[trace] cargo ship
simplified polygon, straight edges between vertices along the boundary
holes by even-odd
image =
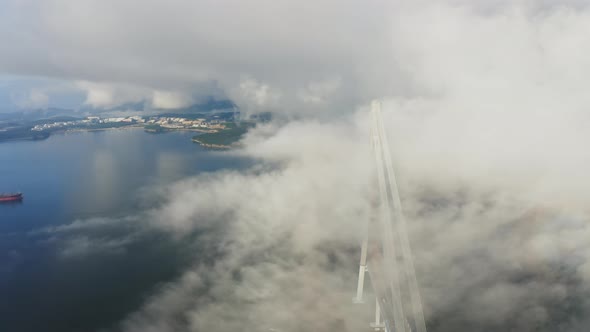
[[[21,193],[4,194],[0,193],[0,202],[17,201],[19,201],[23,199],[23,194]]]

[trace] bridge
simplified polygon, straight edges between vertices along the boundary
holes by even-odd
[[[422,303],[407,231],[407,225],[402,212],[402,207],[392,161],[391,154],[384,128],[381,111],[381,104],[377,101],[373,101],[371,107],[371,144],[375,161],[375,182],[378,189],[378,197],[375,201],[375,213],[373,218],[366,223],[364,238],[362,242],[357,292],[353,302],[358,303],[363,303],[363,293],[365,274],[369,273],[371,283],[376,297],[375,321],[369,325],[378,331],[395,332],[427,332]]]

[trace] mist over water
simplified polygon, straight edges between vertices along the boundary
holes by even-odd
[[[90,201],[57,213],[34,199],[35,190],[25,188],[25,201],[20,205],[3,206],[2,257],[2,308],[11,314],[6,326],[34,331],[45,325],[57,331],[203,331],[267,330],[296,331],[364,330],[371,319],[372,301],[369,281],[366,305],[352,306],[362,224],[374,215],[375,190],[366,111],[361,109],[357,114],[327,122],[308,120],[259,126],[245,137],[243,149],[221,153],[206,152],[189,142],[189,133],[172,133],[154,136],[135,130],[53,136],[47,141],[0,146],[7,154],[16,148],[36,150],[14,155],[19,166],[27,155],[37,159],[41,150],[49,152],[43,158],[59,165],[60,160],[87,160],[92,162],[72,164],[59,180],[72,185],[59,187],[54,206],[64,197],[91,197]],[[584,331],[587,325],[588,217],[574,178],[560,171],[560,163],[570,166],[567,157],[555,163],[547,154],[527,154],[541,162],[527,175],[512,166],[512,155],[522,147],[499,140],[485,141],[489,148],[503,153],[488,154],[473,148],[472,143],[447,134],[449,126],[435,126],[453,120],[430,115],[429,131],[407,131],[422,124],[412,113],[416,106],[385,102],[384,121],[393,154],[429,331],[484,330]],[[491,122],[472,117],[471,127],[455,126],[452,133],[465,135],[474,128],[486,128]],[[121,181],[110,181],[100,191],[101,177],[87,172],[93,165]],[[37,166],[18,168],[7,159],[6,170],[27,170],[21,174],[24,184]],[[60,146],[70,144],[73,155],[52,153],[52,138]],[[540,128],[518,143],[525,145],[547,135]],[[74,191],[84,180],[91,185],[78,194],[65,195],[64,187]],[[548,189],[560,189],[560,199],[548,200]],[[445,147],[454,158],[440,158],[440,151],[430,147]],[[107,188],[126,193],[111,201]],[[111,148],[108,153],[101,148],[105,140]],[[39,182],[52,181],[56,173]],[[146,154],[135,159],[134,152]],[[48,185],[37,188],[42,194]]]

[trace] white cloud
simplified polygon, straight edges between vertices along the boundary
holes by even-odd
[[[319,81],[309,83],[306,88],[301,91],[299,95],[303,102],[307,104],[321,104],[329,102],[330,99],[335,93],[342,83],[341,79],[331,79],[327,80]]]
[[[155,328],[160,331],[196,331],[214,328],[219,331],[268,329],[328,331],[337,326],[345,329],[362,328],[370,318],[370,307],[352,307],[349,303],[355,284],[354,267],[359,254],[357,245],[362,223],[370,218],[375,186],[371,183],[372,159],[369,150],[366,113],[335,123],[300,121],[278,128],[271,126],[261,127],[246,138],[246,148],[238,153],[261,160],[262,165],[246,173],[224,172],[185,180],[163,190],[160,196],[176,198],[150,213],[154,225],[182,237],[195,231],[207,233],[213,250],[222,253],[213,264],[197,264],[186,272],[186,276],[155,293],[142,309],[128,318],[123,324],[129,332]],[[586,278],[586,263],[590,258],[588,214],[580,192],[560,188],[560,195],[580,198],[579,202],[559,199],[548,202],[546,197],[535,194],[541,188],[554,189],[553,175],[565,182],[579,180],[575,173],[551,173],[541,160],[528,175],[510,172],[509,166],[515,155],[502,139],[495,143],[506,148],[490,154],[473,150],[463,137],[448,136],[447,132],[462,131],[463,123],[444,124],[435,112],[420,113],[420,108],[401,109],[389,106],[384,114],[402,184],[402,193],[429,325],[436,321],[441,332],[471,327],[499,330],[511,329],[552,331],[557,325],[573,328],[578,323],[574,314],[562,314],[571,303],[578,303],[576,309],[586,312],[586,295],[590,290],[579,278]],[[431,135],[441,141],[431,147]],[[486,163],[493,163],[486,168],[472,166]],[[416,131],[426,120],[428,127]],[[544,161],[552,159],[549,152]]]
[[[280,107],[281,97],[281,92],[271,87],[267,84],[261,83],[254,79],[250,78],[242,79],[236,92],[231,95],[235,100],[248,109],[255,110],[262,110],[266,111],[276,109]]]
[[[313,11],[307,3],[263,0],[248,3],[233,0],[188,2],[176,0],[167,3],[134,1],[124,3],[109,1],[87,1],[77,2],[51,0],[40,3],[31,2],[26,6],[11,6],[12,16],[20,16],[17,27],[6,21],[0,23],[0,37],[15,46],[0,56],[0,71],[23,75],[33,75],[57,77],[67,80],[120,83],[161,91],[192,92],[204,82],[215,82],[216,86],[235,99],[244,98],[244,106],[275,107],[279,100],[281,111],[307,112],[298,93],[329,77],[342,77],[343,92],[321,102],[307,105],[326,112],[332,111],[330,106],[366,100],[366,92],[381,94],[387,90],[379,87],[383,77],[388,82],[389,66],[381,66],[381,60],[391,55],[388,34],[390,5],[380,1],[331,1],[313,4]],[[109,103],[108,91],[100,90],[88,102]],[[381,74],[377,85],[372,74],[365,73],[378,67]],[[313,98],[323,98],[311,91]],[[41,47],[45,52],[31,51]],[[253,7],[265,9],[252,11]]]
[[[78,86],[86,91],[87,95],[85,102],[87,104],[96,107],[113,106],[115,98],[113,89],[107,85],[99,84],[88,82],[79,82]]]
[[[108,108],[118,106],[125,103],[142,101],[151,96],[151,90],[147,88],[135,85],[107,82],[101,82],[99,83],[87,81],[79,81],[75,83],[78,88],[86,92],[86,97],[85,104],[98,108]]]
[[[11,93],[10,97],[13,103],[19,107],[19,108],[28,109],[42,108],[47,106],[49,102],[49,95],[45,89],[32,88],[25,92]]]
[[[193,102],[191,98],[181,93],[166,91],[153,91],[152,104],[153,108],[170,109],[179,108],[189,106]]]
[[[37,89],[31,89],[29,96],[28,94],[28,99],[19,105],[20,106],[24,108],[39,108],[47,106],[49,102],[49,96],[44,92]]]
[[[273,132],[270,139],[258,140],[256,132],[250,137],[248,149],[239,153],[262,160],[269,170],[254,169],[246,172],[222,172],[184,180],[164,189],[161,197],[169,197],[173,191],[175,199],[150,213],[155,226],[182,237],[197,231],[205,234],[198,240],[211,243],[211,250],[220,254],[212,265],[196,264],[179,280],[162,289],[123,324],[128,331],[192,331],[214,329],[218,331],[276,329],[283,331],[298,329],[325,330],[335,326],[361,329],[367,323],[350,302],[355,275],[347,272],[353,269],[347,250],[356,250],[357,235],[362,226],[359,222],[368,212],[367,200],[357,198],[365,190],[369,180],[367,166],[363,158],[348,159],[351,153],[359,157],[368,152],[359,141],[360,132],[349,122],[336,125],[303,122],[290,124],[283,128],[265,128],[266,134]]]

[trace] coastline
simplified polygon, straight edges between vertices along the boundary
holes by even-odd
[[[197,143],[201,146],[205,148],[219,150],[226,150],[232,148],[232,146],[230,145],[217,144],[205,143],[196,138],[192,138],[192,142]]]
[[[57,131],[54,133],[73,132],[89,132],[111,130],[127,129],[138,128],[143,128],[146,132],[151,133],[155,133],[175,131],[191,131],[205,133],[211,133],[218,132],[215,130],[208,130],[193,128],[162,128],[165,129],[160,131],[151,129],[146,129],[146,126],[142,124],[133,124],[131,125],[123,126],[119,127],[97,128],[80,128],[68,129],[61,131]]]
[[[51,136],[49,135],[47,135],[47,136],[39,138],[33,137],[34,136],[22,137],[6,139],[0,139],[0,143],[18,142],[21,141],[40,141],[45,140]]]
[[[240,146],[237,142],[243,133],[232,139],[230,144],[215,143],[209,142],[205,142],[199,139],[200,134],[222,134],[227,131],[232,131],[236,129],[216,130],[218,129],[188,128],[167,128],[163,127],[157,129],[147,128],[146,124],[129,124],[129,125],[98,128],[70,128],[44,132],[44,134],[40,136],[30,136],[6,139],[0,140],[0,143],[4,143],[22,141],[31,141],[44,140],[55,134],[62,134],[88,132],[97,132],[111,130],[125,130],[142,128],[147,133],[155,134],[176,131],[186,131],[200,133],[197,135],[193,136],[192,141],[207,149],[218,150],[226,150]]]
[[[166,128],[164,127],[160,129],[147,129],[146,127],[145,131],[151,133],[160,133],[174,131],[190,131],[204,133],[214,133],[218,131],[216,130],[210,130],[194,128]],[[141,127],[145,128],[145,126],[138,126]]]

